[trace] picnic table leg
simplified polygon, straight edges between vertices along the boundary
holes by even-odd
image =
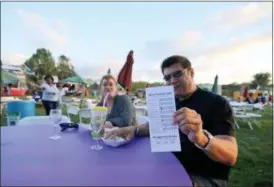
[[[252,124],[251,123],[249,118],[247,121],[247,122],[251,130],[253,130]]]
[[[262,125],[258,123],[257,120],[254,119],[253,121],[255,124],[256,125],[260,128],[261,126]]]
[[[236,120],[235,119],[235,124],[238,129],[240,129],[240,128]]]

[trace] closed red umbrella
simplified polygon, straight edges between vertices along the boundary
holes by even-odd
[[[132,80],[132,70],[134,61],[133,56],[133,51],[131,50],[128,55],[127,58],[127,59],[118,76],[118,80],[117,80],[119,84],[127,90],[129,91],[127,92],[131,92]]]
[[[245,85],[243,93],[243,97],[246,98],[248,97],[248,87],[249,86]]]

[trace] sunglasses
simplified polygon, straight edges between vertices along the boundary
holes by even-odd
[[[167,75],[164,75],[163,79],[167,82],[171,80],[171,77],[176,78],[180,78],[178,77],[182,76],[183,72],[180,70],[181,71],[177,71]]]

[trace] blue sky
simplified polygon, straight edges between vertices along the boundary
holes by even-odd
[[[22,63],[34,53],[37,48],[43,47],[49,49],[56,59],[61,54],[68,56],[80,75],[94,79],[98,79],[105,74],[110,67],[115,76],[122,67],[130,49],[134,50],[134,55],[133,80],[161,81],[162,77],[159,67],[163,59],[174,54],[186,55],[191,61],[195,69],[195,78],[197,83],[212,83],[215,75],[219,73],[220,83],[240,82],[249,81],[254,73],[267,71],[271,72],[272,64],[271,57],[272,53],[271,48],[272,33],[271,16],[271,3],[253,3],[195,2],[191,3],[185,2],[103,2],[99,3],[91,2],[14,2],[1,4],[1,58],[4,63],[18,64]],[[231,70],[227,67],[235,67]],[[245,73],[241,72],[245,68]]]

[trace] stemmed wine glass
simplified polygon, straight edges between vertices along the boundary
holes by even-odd
[[[58,125],[61,123],[62,115],[62,113],[60,109],[52,109],[50,112],[50,116],[49,114],[50,119],[52,122],[53,123],[54,135],[49,137],[49,139],[53,140],[57,140],[61,138],[62,137],[58,135],[57,130]]]

